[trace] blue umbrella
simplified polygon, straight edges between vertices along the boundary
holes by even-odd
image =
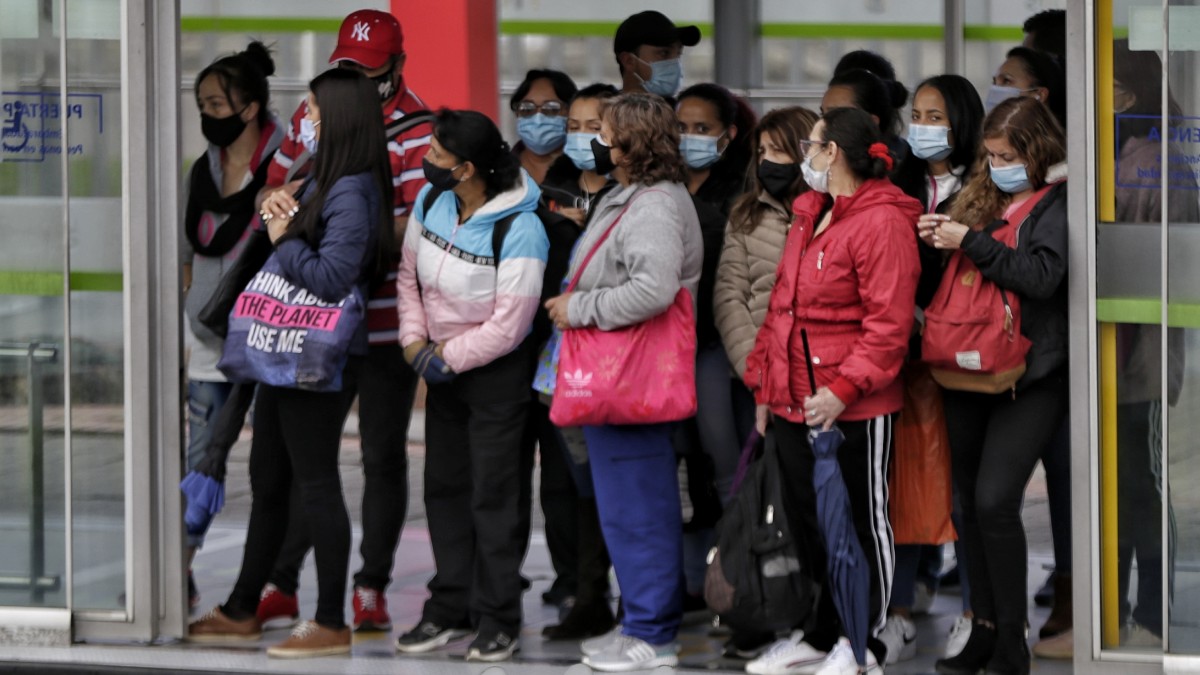
[[[192,535],[200,535],[206,531],[214,516],[222,509],[225,499],[225,488],[224,483],[198,471],[192,471],[180,482],[180,489],[188,499],[184,518],[188,533]]]
[[[818,523],[826,551],[827,565],[827,585],[858,664],[865,667],[869,603],[870,581],[866,558],[854,527],[849,497],[838,461],[838,450],[844,441],[844,434],[834,425],[828,430],[810,429],[809,440],[815,458],[813,479],[816,496]],[[801,335],[811,392],[816,393],[817,385],[810,355],[806,329],[801,328]]]

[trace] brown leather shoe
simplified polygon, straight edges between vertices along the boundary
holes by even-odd
[[[331,629],[320,625],[313,621],[304,621],[299,624],[285,641],[268,649],[267,656],[279,658],[305,658],[349,654],[351,650],[352,636],[349,627],[338,629]]]
[[[204,643],[209,642],[254,641],[260,639],[262,634],[261,626],[254,616],[243,620],[234,620],[223,613],[220,606],[216,606],[198,620],[189,624],[187,640],[191,642]]]

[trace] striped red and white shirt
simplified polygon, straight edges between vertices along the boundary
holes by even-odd
[[[420,124],[406,131],[388,143],[394,190],[394,217],[407,216],[411,213],[417,194],[426,183],[422,163],[432,136],[432,124]],[[370,345],[398,344],[399,322],[396,280],[399,258],[398,253],[385,283],[379,286],[369,300],[367,316]],[[293,115],[286,135],[268,172],[267,187],[277,187],[283,184],[296,158],[305,150],[299,139],[300,122],[308,110],[303,101]],[[385,126],[415,111],[426,109],[426,104],[400,81],[398,93],[382,107]],[[302,178],[311,168],[311,162],[295,175]]]

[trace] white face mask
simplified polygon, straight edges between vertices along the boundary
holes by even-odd
[[[315,122],[306,118],[302,118],[300,128],[298,140],[302,143],[310,155],[316,155],[318,143],[316,133],[316,127],[320,124],[319,120]]]
[[[821,193],[828,193],[829,168],[819,171],[812,167],[812,157],[806,157],[801,164],[801,169],[805,182],[811,189]]]
[[[994,84],[990,86],[985,103],[985,112],[989,113],[1000,103],[1010,98],[1014,98],[1022,95],[1031,90],[1023,90],[1018,88],[998,85]]]

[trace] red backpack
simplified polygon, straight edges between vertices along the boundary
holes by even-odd
[[[947,389],[985,393],[1015,392],[1016,385],[1026,370],[1025,360],[1032,343],[1022,335],[1019,298],[984,277],[975,264],[959,248],[951,256],[935,295],[925,311],[925,322],[922,334],[922,360],[929,363],[934,380]],[[992,237],[1011,248],[1015,248],[1019,229],[1034,207],[1053,185],[1047,185],[1033,194],[1010,218],[987,230]]]

